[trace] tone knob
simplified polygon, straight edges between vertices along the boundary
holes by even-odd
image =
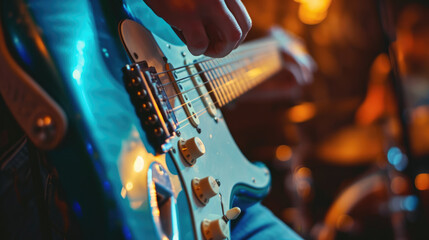
[[[204,219],[202,223],[202,231],[203,235],[206,240],[221,240],[229,237],[229,229],[228,224],[229,220],[232,220],[237,218],[241,212],[241,208],[235,207],[229,210],[228,210],[226,214],[221,218],[214,220],[212,220]]]
[[[209,176],[202,179],[196,178],[195,177],[192,181],[192,187],[195,194],[199,201],[205,205],[208,203],[209,199],[215,196],[219,193],[219,186],[217,182],[213,177]]]
[[[205,154],[205,147],[203,143],[200,138],[196,137],[194,137],[185,141],[185,140],[181,139],[178,144],[179,144],[179,148],[183,156],[187,162],[191,165],[195,164],[197,158],[198,158]]]
[[[229,228],[227,223],[221,218],[220,219],[212,220],[204,219],[202,223],[202,231],[203,235],[206,240],[221,240],[225,239],[229,237]]]

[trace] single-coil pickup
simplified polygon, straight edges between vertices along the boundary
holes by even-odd
[[[182,83],[175,80],[174,73],[173,71],[168,71],[173,68],[170,64],[166,64],[166,68],[168,72],[169,77],[174,86],[175,89],[178,97],[179,97],[181,104],[182,107],[185,111],[191,124],[195,127],[197,127],[200,123],[198,115],[193,106],[192,100],[190,98],[187,93],[187,89],[185,89]]]
[[[187,70],[190,75],[193,82],[197,90],[199,95],[203,102],[206,108],[208,113],[213,117],[216,117],[216,108],[203,81],[194,65],[190,64],[185,59],[185,66],[187,66]]]

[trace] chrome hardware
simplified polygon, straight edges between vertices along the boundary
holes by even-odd
[[[152,214],[153,222],[158,232],[158,236],[162,239],[178,239],[179,234],[177,209],[176,200],[174,197],[173,185],[168,174],[164,169],[161,164],[154,162],[149,168],[147,176],[148,176],[148,180],[149,196],[150,207]]]
[[[199,96],[203,96],[202,97],[203,104],[206,106],[208,112],[212,117],[216,117],[216,113],[217,113],[215,104],[214,104],[206,87],[196,68],[192,65],[190,65],[188,61],[184,62],[188,72],[190,75],[196,89],[197,89]]]
[[[177,82],[175,74],[176,74],[175,71],[168,71],[168,75],[170,79],[173,84],[176,91],[186,113],[189,118],[191,124],[195,127],[197,127],[200,123],[199,118],[194,108],[191,100],[186,92],[188,91],[184,89],[184,88],[182,84]],[[166,69],[168,70],[173,69],[173,68],[170,64],[166,64]]]
[[[161,82],[156,73],[155,68],[149,67],[145,61],[127,65],[123,68],[125,86],[133,104],[142,126],[149,135],[149,140],[159,152],[167,152],[173,145],[169,142],[175,135],[175,131],[178,127],[178,123],[169,101],[164,101],[164,99],[168,99]]]

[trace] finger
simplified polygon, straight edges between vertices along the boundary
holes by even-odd
[[[210,40],[210,44],[205,54],[209,56],[216,57],[221,57],[225,56],[234,49],[234,48],[241,39],[242,35],[241,28],[237,22],[234,16],[223,1],[219,1],[217,5],[211,6],[215,9],[210,11],[212,14],[205,17],[205,24],[208,36]]]
[[[239,0],[227,0],[226,3],[229,9],[234,16],[241,29],[242,33],[242,36],[235,48],[239,46],[243,41],[246,37],[248,33],[252,26],[252,22],[250,17],[243,3]]]
[[[193,22],[184,24],[180,27],[182,31],[181,31],[183,35],[184,41],[186,43],[189,50],[192,54],[196,56],[205,53],[209,45],[209,39],[207,35],[206,31],[201,21],[195,21]]]

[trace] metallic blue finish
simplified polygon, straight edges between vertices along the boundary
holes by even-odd
[[[151,32],[157,36],[170,44],[177,46],[183,46],[185,45],[166,22],[162,19],[157,16],[146,4],[142,4],[142,0],[123,0],[125,9],[130,17],[134,20],[140,23],[144,26]]]
[[[220,145],[213,147],[206,153],[213,161],[202,162],[201,169],[186,166],[178,153],[161,155],[156,154],[155,148],[149,143],[123,85],[121,68],[130,62],[120,42],[117,31],[118,23],[127,16],[141,23],[154,33],[162,51],[166,51],[166,43],[179,47],[185,46],[167,24],[156,16],[141,0],[107,1],[76,0],[72,1],[28,0],[19,0],[3,4],[3,16],[11,16],[7,21],[10,42],[14,45],[16,58],[23,63],[28,72],[64,109],[67,114],[70,125],[66,138],[58,149],[48,153],[58,170],[61,181],[73,210],[78,217],[86,238],[94,239],[155,239],[159,237],[157,227],[153,220],[150,203],[148,170],[154,161],[159,163],[169,176],[177,203],[177,207],[171,208],[174,216],[177,209],[178,218],[176,224],[180,227],[180,239],[200,238],[199,231],[200,218],[193,222],[192,218],[203,217],[198,211],[208,211],[221,209],[213,204],[204,209],[196,204],[188,183],[189,177],[206,175],[212,170],[214,174],[225,177],[224,172],[234,172],[234,165],[222,166],[228,170],[220,169],[215,161],[217,157],[224,159],[235,158],[247,168],[250,176],[256,176],[257,182],[251,186],[251,178],[241,179],[236,176],[241,182],[234,186],[228,186],[223,194],[230,205],[253,203],[265,195],[268,191],[269,175],[264,166],[251,165],[238,150],[223,121],[216,123],[208,116],[203,116],[209,128],[199,136],[206,142],[215,141],[225,143],[225,152]],[[29,30],[19,27],[19,18],[23,17],[22,9],[28,10],[28,24],[36,25],[38,30],[29,34]],[[189,132],[183,131],[182,136],[191,137],[194,133],[192,128]],[[182,62],[172,57],[173,63],[177,66]],[[236,150],[232,157],[227,154],[230,149]],[[179,48],[170,54],[180,56]],[[218,135],[213,140],[209,130]],[[172,146],[177,146],[177,138]]]
[[[68,96],[62,96],[73,102],[73,110],[67,113],[72,122],[76,123],[77,131],[84,136],[83,144],[88,143],[93,146],[94,154],[74,157],[91,159],[95,170],[94,174],[103,182],[108,181],[111,186],[113,194],[104,193],[107,202],[113,201],[115,205],[108,207],[118,212],[114,215],[119,219],[115,221],[125,224],[134,238],[142,239],[147,238],[152,239],[156,238],[154,226],[151,222],[151,216],[147,211],[131,209],[129,198],[123,198],[120,193],[123,186],[120,174],[118,170],[121,166],[119,160],[126,150],[128,142],[139,142],[146,147],[149,152],[154,152],[150,145],[141,143],[141,139],[145,139],[145,134],[139,126],[139,122],[130,103],[128,96],[122,85],[122,75],[119,69],[127,64],[128,60],[118,39],[117,35],[113,35],[105,29],[98,29],[94,19],[99,19],[104,17],[95,15],[94,6],[90,1],[70,1],[28,0],[28,6],[36,23],[42,30],[44,41],[62,79],[64,86],[68,91]],[[90,205],[82,206],[83,225],[94,225],[94,236],[100,236],[97,231],[109,231],[108,226],[102,225],[96,230],[96,220],[102,216],[97,216],[90,212]],[[58,161],[60,175],[67,186],[73,186],[73,182],[78,183],[77,179],[65,179],[61,165],[67,166],[72,163]],[[110,40],[109,44],[98,42],[102,34],[108,35]],[[114,65],[108,65],[105,58],[116,55]],[[63,148],[50,154],[58,158],[65,153]],[[93,192],[101,191],[103,185],[92,182],[92,186],[99,186]],[[82,199],[94,197],[88,194],[87,196],[76,196]],[[45,86],[49,92],[56,91]],[[73,161],[73,159],[63,159],[63,161]],[[85,173],[74,172],[76,175]],[[128,232],[124,237],[128,239]],[[115,46],[110,48],[104,46]]]

